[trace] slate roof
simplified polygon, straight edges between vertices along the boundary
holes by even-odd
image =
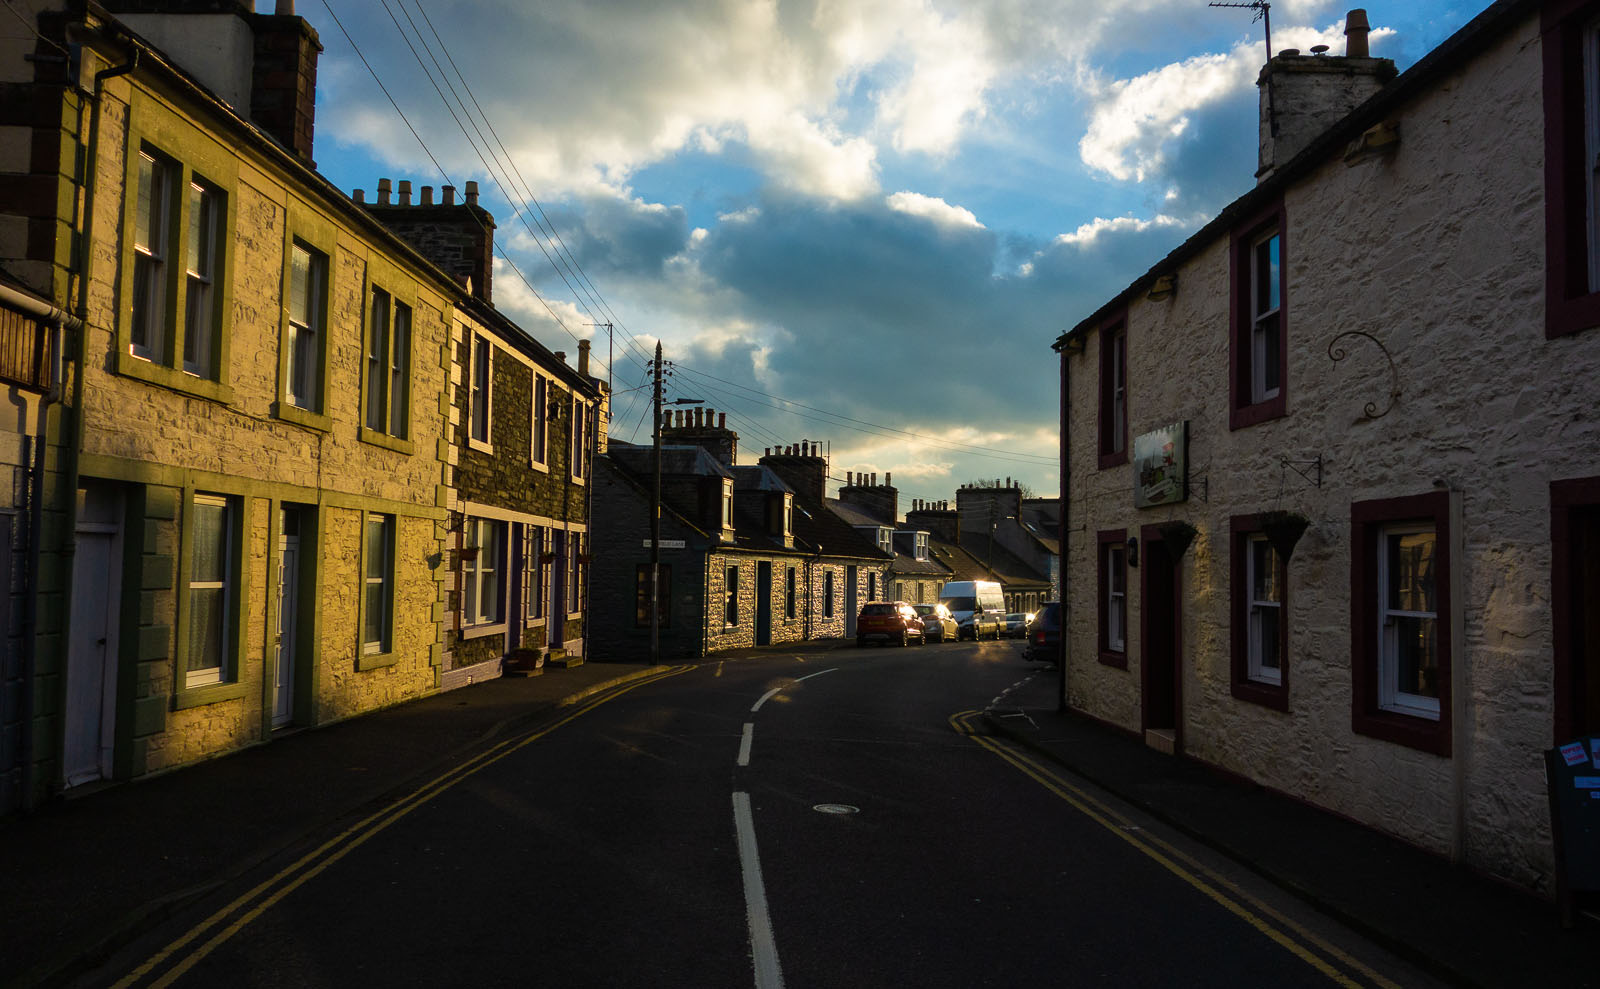
[[[949,568],[934,559],[932,551],[932,539],[930,534],[929,560],[917,560],[914,555],[914,533],[921,530],[903,530],[895,532],[894,545],[896,550],[893,568],[899,574],[920,574],[938,576],[948,576]]]

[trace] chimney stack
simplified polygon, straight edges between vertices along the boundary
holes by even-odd
[[[1348,11],[1344,32],[1347,39],[1346,57],[1357,58],[1369,58],[1368,35],[1370,30],[1366,10],[1361,8]]]
[[[583,376],[588,377],[589,371],[591,341],[587,339],[579,340],[578,349],[578,373]]]

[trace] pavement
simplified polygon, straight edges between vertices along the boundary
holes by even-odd
[[[559,716],[559,709],[651,673],[647,664],[592,662],[570,669],[546,669],[544,676],[490,680],[320,728],[277,737],[269,744],[133,783],[110,785],[0,824],[0,986],[60,985],[221,885],[451,768],[497,739]],[[1127,734],[1080,716],[1055,712],[1056,675],[1040,671],[987,713],[993,730],[1052,759],[1066,769],[1238,861],[1441,979],[1470,987],[1600,986],[1600,926],[1584,920],[1576,930],[1562,930],[1553,904],[1486,878],[1342,818],[1187,760],[1164,756]],[[711,661],[796,651],[780,646],[717,655]],[[853,642],[806,643],[805,653],[853,647]]]
[[[1477,987],[1600,987],[1600,923],[1581,915],[1576,928],[1563,930],[1555,904],[1354,822],[1191,760],[1164,755],[1134,736],[1087,717],[1057,710],[1058,675],[1040,666],[1040,673],[985,712],[991,729],[1243,865],[1435,977],[1452,984]]]

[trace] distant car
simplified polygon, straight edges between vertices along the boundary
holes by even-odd
[[[914,640],[919,646],[927,642],[922,620],[910,604],[902,601],[890,602],[875,602],[864,605],[857,618],[856,639],[858,647],[870,641],[886,643],[893,642],[904,647]]]
[[[1061,603],[1049,602],[1042,605],[1028,625],[1023,656],[1025,661],[1057,663],[1060,655],[1061,641]]]
[[[1030,615],[1022,613],[1008,613],[1003,616],[1001,633],[1004,638],[1024,638],[1026,634],[1026,628]]]
[[[946,641],[957,641],[960,636],[959,626],[947,607],[942,604],[916,604],[912,606],[922,620],[925,636],[929,641],[942,643]]]

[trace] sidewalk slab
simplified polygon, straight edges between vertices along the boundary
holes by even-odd
[[[1586,921],[1573,930],[1563,930],[1554,903],[1489,878],[1365,826],[1189,759],[1162,754],[1134,737],[1079,714],[1056,712],[1057,675],[1050,671],[987,713],[991,728],[1253,870],[1431,974],[1459,985],[1508,988],[1600,986],[1600,927]],[[1005,717],[1020,710],[1028,717]]]

